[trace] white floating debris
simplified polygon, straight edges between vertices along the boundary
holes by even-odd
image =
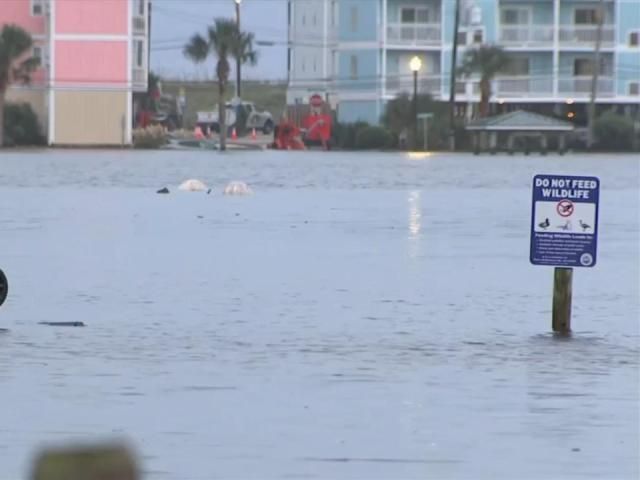
[[[249,195],[253,193],[251,189],[245,182],[237,181],[231,181],[225,188],[223,193],[226,195]]]
[[[196,192],[203,191],[207,190],[207,186],[202,181],[195,179],[190,179],[183,182],[178,188],[182,191]]]

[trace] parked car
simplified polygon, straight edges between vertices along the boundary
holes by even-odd
[[[249,130],[254,129],[262,131],[265,134],[269,134],[273,131],[274,123],[271,113],[266,111],[258,111],[253,102],[226,102],[226,124],[228,128],[239,127],[236,123],[239,116],[246,119],[245,129]],[[197,125],[205,131],[209,131],[220,132],[218,110],[213,111],[201,111],[197,112]]]

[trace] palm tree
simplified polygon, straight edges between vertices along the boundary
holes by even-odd
[[[16,25],[5,25],[0,32],[0,148],[4,143],[4,111],[6,95],[7,90],[11,84],[18,83],[28,83],[30,80],[30,75],[39,63],[39,59],[26,55],[30,51],[33,45],[33,40],[28,32]]]
[[[241,32],[234,20],[217,18],[212,26],[208,28],[206,38],[198,34],[194,35],[184,49],[184,54],[198,64],[204,61],[211,55],[217,58],[216,69],[216,74],[218,82],[218,104],[220,135],[220,150],[226,150],[226,121],[225,98],[226,87],[228,83],[230,70],[229,57],[239,59],[242,63],[249,62],[255,64],[257,55],[253,48],[253,34]]]
[[[480,117],[486,117],[489,113],[489,102],[492,94],[491,89],[491,82],[496,75],[507,67],[510,62],[509,55],[499,46],[481,45],[478,48],[467,50],[459,70],[461,74],[468,76],[474,73],[478,73],[480,77]]]

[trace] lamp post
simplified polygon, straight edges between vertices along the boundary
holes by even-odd
[[[418,116],[418,73],[421,69],[422,65],[422,61],[419,56],[414,56],[411,60],[409,65],[410,69],[413,73],[414,86],[413,97],[413,151],[417,150]]]
[[[241,98],[241,59],[237,57],[236,62],[236,97]],[[240,31],[240,6],[243,0],[234,0],[235,2],[236,19],[236,23],[239,33]]]

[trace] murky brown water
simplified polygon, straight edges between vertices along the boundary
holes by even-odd
[[[42,443],[110,437],[127,438],[136,445],[149,479],[274,478],[375,479],[639,478],[639,418],[640,163],[635,157],[483,157],[439,155],[417,158],[393,154],[286,154],[271,152],[220,156],[209,152],[57,152],[1,154],[0,161],[0,265],[10,278],[11,295],[0,311],[0,326],[11,329],[0,336],[0,480],[26,478],[31,457]],[[531,177],[537,173],[568,173],[600,176],[602,184],[598,267],[574,273],[574,338],[558,339],[549,334],[552,269],[528,264]],[[200,178],[214,187],[214,195],[178,193],[159,197],[154,190],[166,185],[173,189],[186,178]],[[226,181],[246,180],[256,191],[253,197],[231,198],[219,195]],[[83,321],[87,328],[57,329],[37,324],[42,321]]]

